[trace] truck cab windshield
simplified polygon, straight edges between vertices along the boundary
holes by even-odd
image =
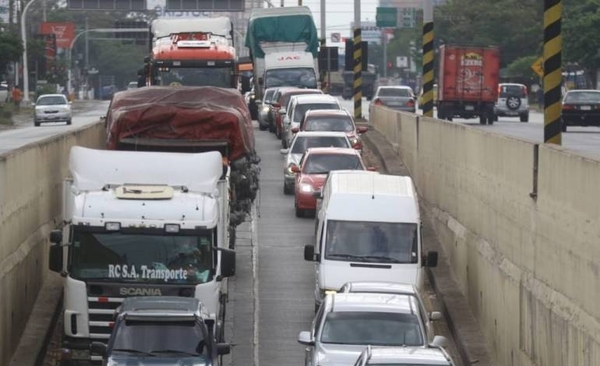
[[[208,354],[205,334],[199,324],[193,321],[162,321],[158,322],[125,320],[118,325],[114,337],[114,342],[111,349],[111,357],[120,356],[134,357],[139,354],[148,354],[160,357],[172,357],[183,358],[192,357],[203,358],[208,362]]]
[[[279,87],[284,86],[317,89],[317,81],[314,69],[308,68],[296,68],[292,69],[274,69],[266,71],[265,88]]]
[[[226,67],[218,68],[203,68],[196,67],[192,68],[165,68],[159,69],[158,76],[159,81],[157,85],[166,86],[210,86],[226,88],[231,87],[231,69]]]
[[[195,284],[204,283],[212,280],[214,265],[214,251],[211,250],[214,239],[213,231],[206,230],[201,233],[195,231],[193,235],[167,235],[162,232],[155,234],[146,232],[134,233],[106,232],[107,231],[95,232],[76,227],[73,232],[73,241],[70,247],[69,264],[70,275],[74,278],[82,280],[108,280],[116,282],[130,282],[168,284],[174,283]]]
[[[394,223],[327,220],[325,258],[329,260],[354,261],[382,263],[418,263],[418,225],[414,223]]]

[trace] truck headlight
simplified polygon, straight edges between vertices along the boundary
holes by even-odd
[[[313,191],[313,187],[309,184],[303,183],[300,186],[300,191],[305,193],[309,193]]]

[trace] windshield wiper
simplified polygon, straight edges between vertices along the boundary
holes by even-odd
[[[142,354],[150,357],[154,357],[156,356],[150,353],[138,350],[132,349],[122,349],[116,348],[118,349],[112,349],[111,351],[127,352],[129,353]]]
[[[156,354],[165,353],[169,353],[184,354],[190,356],[201,356],[201,354],[195,353],[191,353],[183,351],[177,350],[173,350],[167,349],[165,350],[152,350],[151,353]]]
[[[403,262],[395,258],[390,257],[386,256],[364,256],[363,258],[367,259],[378,260],[376,261],[395,263],[403,263]]]
[[[340,258],[358,261],[364,262],[364,258],[366,257],[347,254],[330,254],[325,257],[332,258]]]

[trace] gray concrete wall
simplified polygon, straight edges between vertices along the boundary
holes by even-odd
[[[600,365],[600,273],[600,161],[580,156],[557,147],[542,146],[463,125],[400,113],[379,107],[371,114],[371,123],[390,140],[406,164],[429,211],[435,218],[435,229],[452,263],[453,271],[468,299],[499,365],[557,365]]]
[[[78,145],[94,148],[103,148],[106,140],[103,123],[97,123],[60,136],[49,138],[37,144],[23,147],[0,156],[0,365],[8,364],[10,357],[18,343],[38,293],[48,272],[48,234],[61,220],[62,181],[68,176],[68,162],[70,147]]]

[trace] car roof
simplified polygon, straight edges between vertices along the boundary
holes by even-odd
[[[588,93],[592,92],[596,93],[600,93],[600,90],[590,89],[577,89],[575,90],[568,90],[567,93],[576,93],[583,92]]]
[[[352,118],[352,115],[345,109],[328,109],[326,110],[310,110],[306,112],[305,117],[312,116],[310,117],[329,116],[343,116]]]
[[[369,365],[378,364],[396,364],[401,363],[435,365],[446,365],[451,364],[451,360],[445,351],[437,347],[368,347],[370,348],[364,351],[371,354],[368,363]]]
[[[347,138],[347,136],[345,132],[330,131],[300,131],[296,133],[296,137],[326,136],[340,137],[344,137]]]
[[[297,95],[292,97],[297,99],[297,104],[322,103],[329,103],[334,102],[339,104],[338,99],[330,95],[324,94],[305,94],[301,95]]]
[[[123,302],[118,309],[119,313],[119,317],[132,320],[155,321],[191,321],[200,318],[205,318],[207,315],[202,304],[198,299],[194,298],[171,296],[137,296],[125,298]]]
[[[376,282],[359,281],[355,282],[349,282],[343,285],[342,288],[346,287],[349,288],[349,293],[376,293],[399,294],[412,294],[416,295],[418,292],[416,286],[410,284],[389,282]]]
[[[270,92],[274,92],[281,87],[272,87],[270,88],[265,89],[265,93]]]
[[[294,87],[284,87],[280,89],[284,89],[281,94],[288,93],[300,93],[297,95],[308,94],[313,94],[322,95],[324,94],[321,90],[317,89],[309,89]]]
[[[351,148],[329,147],[319,147],[317,148],[310,148],[306,150],[306,155],[311,155],[315,154],[324,155],[356,155],[360,156],[359,152],[355,149]]]
[[[40,95],[38,99],[40,98],[49,97],[62,97],[66,99],[66,97],[62,94],[42,94],[44,95]]]
[[[499,83],[499,86],[524,86],[522,87],[526,86],[524,84],[516,83]]]
[[[407,314],[416,314],[417,308],[413,306],[413,296],[390,294],[373,294],[351,293],[334,293],[326,296],[331,296],[330,300],[332,312],[362,312],[360,311],[371,312],[400,313]]]

